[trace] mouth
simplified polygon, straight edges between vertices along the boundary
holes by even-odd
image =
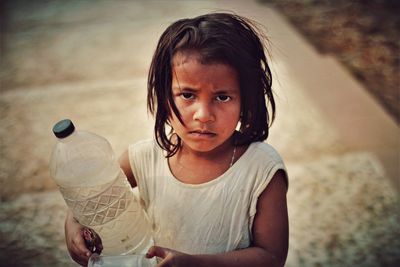
[[[193,130],[195,131],[190,131],[189,134],[196,137],[212,137],[216,135],[216,133],[208,131],[200,130]]]

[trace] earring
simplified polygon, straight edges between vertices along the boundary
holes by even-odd
[[[240,132],[241,126],[241,121],[239,120],[237,124],[235,130],[239,132]]]

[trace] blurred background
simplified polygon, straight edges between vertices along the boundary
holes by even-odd
[[[400,2],[395,0],[360,0],[346,1],[342,0],[332,1],[310,0],[306,1],[294,0],[262,0],[261,2],[270,4],[285,16],[290,22],[315,48],[319,53],[332,55],[369,91],[382,106],[398,123],[400,119],[400,96],[399,92],[400,72],[400,18],[398,14],[400,10]]]
[[[95,132],[107,138],[118,155],[131,143],[152,136],[153,119],[146,112],[146,75],[158,38],[165,28],[175,20],[215,11],[231,11],[250,18],[260,23],[270,40],[270,61],[277,104],[277,117],[268,140],[281,154],[286,163],[290,177],[288,197],[290,224],[290,248],[286,266],[400,266],[400,215],[399,200],[400,180],[399,81],[400,33],[399,2],[394,0],[336,1],[266,1],[231,1],[225,0],[193,1],[63,0],[2,0],[0,4],[0,254],[0,266],[76,266],[69,257],[65,246],[63,224],[67,207],[49,174],[48,163],[55,138],[51,132],[52,125],[62,118],[72,118],[77,128]]]

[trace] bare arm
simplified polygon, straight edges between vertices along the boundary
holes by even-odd
[[[250,248],[214,255],[189,255],[163,248],[157,247],[153,247],[149,250],[148,257],[157,256],[165,259],[157,266],[161,267],[168,266],[195,266],[199,267],[206,266],[221,267],[225,266],[234,267],[244,267],[249,266],[253,267],[260,266],[272,266],[274,267],[283,266],[286,260],[288,248],[288,219],[286,197],[287,185],[285,175],[283,171],[278,171],[274,176],[265,190],[258,199],[257,206],[257,212],[254,220],[253,229],[253,235],[254,241]]]
[[[136,187],[137,185],[136,181],[133,174],[130,164],[129,157],[129,153],[127,149],[120,157],[119,159],[119,163],[121,168],[124,172],[132,188]]]

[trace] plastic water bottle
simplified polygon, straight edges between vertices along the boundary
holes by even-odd
[[[145,255],[135,255],[103,256],[99,255],[95,253],[89,258],[88,267],[152,267],[156,265],[155,260],[146,258]]]
[[[146,214],[140,204],[138,195],[134,193],[126,177],[120,168],[110,144],[106,139],[95,134],[83,131],[77,131],[71,121],[67,119],[54,124],[53,131],[58,140],[54,148],[50,161],[50,173],[57,184],[68,206],[79,223],[93,229],[100,235],[103,245],[103,254],[110,255],[145,254],[152,243],[150,226]]]

